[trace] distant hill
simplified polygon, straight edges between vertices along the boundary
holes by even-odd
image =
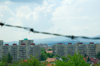
[[[74,39],[73,40],[69,38],[63,37],[59,37],[61,36],[57,37],[54,37],[42,39],[34,39],[34,43],[39,44],[41,43],[45,43],[49,45],[50,46],[54,45],[52,44],[62,43],[66,44],[70,43],[74,44],[78,42],[83,42],[85,44],[90,44],[88,43],[93,42],[97,44],[100,44],[100,38],[99,40],[85,39],[80,38]],[[20,44],[19,43],[18,41],[13,41],[11,42],[4,42],[4,44],[7,43],[11,45],[14,43]],[[99,35],[95,37],[100,37],[100,35]]]
[[[49,38],[43,39],[35,40],[34,39],[35,43],[39,44],[40,43],[46,43],[51,46],[54,44],[61,43],[67,44],[70,43],[74,44],[78,42],[83,42],[85,44],[90,44],[88,43],[93,42],[97,44],[100,44],[100,39],[98,40],[88,39],[84,39],[80,38],[74,39],[73,40],[69,38],[63,37],[51,37],[53,38]],[[99,35],[95,37],[100,37],[100,35]]]

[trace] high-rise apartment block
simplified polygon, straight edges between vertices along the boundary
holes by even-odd
[[[41,50],[39,45],[34,45],[36,44],[32,43],[29,45],[28,55],[30,59],[31,54],[33,56],[40,57],[40,51],[41,53],[40,49]]]
[[[26,37],[24,40],[19,40],[19,45],[24,44],[27,46],[28,46],[35,41],[31,40],[28,40]]]
[[[28,57],[28,46],[25,45],[27,44],[23,44],[19,45],[19,51],[18,49],[19,53],[18,56],[19,54],[19,59],[27,59]]]
[[[97,55],[100,51],[100,44],[97,44],[95,45],[96,49],[95,50]]]
[[[0,59],[1,61],[2,57],[7,56],[8,53],[10,53],[13,58],[13,61],[17,61],[21,59],[25,59],[30,58],[31,54],[33,56],[40,57],[40,54],[41,50],[39,45],[35,45],[35,43],[33,43],[33,40],[23,39],[25,40],[19,40],[19,45],[15,44],[15,43],[12,45],[7,44],[3,45],[3,41],[1,39],[0,42],[0,51],[1,49],[0,54]]]
[[[10,48],[10,51],[9,51],[13,59],[13,61],[18,61],[18,45],[17,44],[13,44]]]
[[[10,48],[9,44],[5,44],[3,47],[2,54],[3,57],[7,55],[9,52]]]
[[[55,55],[64,56],[70,55],[74,55],[74,53],[79,53],[84,56],[85,54],[89,56],[90,57],[95,58],[97,53],[100,52],[100,44],[95,44],[92,42],[91,42],[88,44],[84,44],[81,42],[79,42],[75,44],[70,43],[66,44],[64,44],[60,43],[59,45],[59,43],[54,45],[53,46],[53,52]]]
[[[2,58],[2,52],[3,44],[3,40],[0,40],[0,61]]]
[[[75,49],[75,53],[79,53],[78,52],[82,55],[85,55],[86,53],[86,45],[80,42],[76,44],[74,44]]]
[[[73,56],[75,52],[75,50],[73,49],[75,49],[73,44],[72,43],[68,43],[66,46],[66,55],[72,55]]]
[[[97,45],[92,42],[88,43],[90,44],[86,44],[86,54],[91,57],[95,57],[96,55],[96,49],[98,49],[94,46]]]
[[[53,51],[54,55],[63,56],[67,55],[66,54],[66,49],[67,49],[65,44],[61,43],[60,43],[53,45],[52,49],[53,47]]]

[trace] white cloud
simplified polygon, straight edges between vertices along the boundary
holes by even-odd
[[[1,19],[2,21],[6,18],[6,20],[5,20],[7,24],[16,25],[30,27],[34,28],[33,27],[41,29],[40,28],[36,26],[40,26],[41,28],[41,25],[38,24],[42,24],[43,25],[43,23],[44,21],[41,20],[44,20],[45,20],[45,16],[47,18],[48,17],[48,13],[52,12],[51,11],[51,7],[52,9],[53,5],[48,6],[50,5],[45,1],[43,5],[40,5],[36,6],[33,10],[31,6],[27,5],[20,6],[15,8],[15,10],[10,9],[10,7],[6,5],[5,7],[7,8],[4,10],[3,9],[4,6],[3,6],[1,11],[0,12],[1,16],[3,19]],[[28,37],[29,38],[35,39],[40,38],[44,38],[48,37],[48,35],[36,34],[30,33],[29,35],[29,31],[27,31],[15,28],[11,28],[10,31],[8,27],[8,29],[6,29],[7,27],[3,28],[1,28],[2,30],[0,32],[0,36],[3,38],[0,38],[1,39],[6,40],[4,41],[9,41],[14,40],[14,41],[19,39],[22,38]],[[7,18],[6,17],[2,17],[3,16],[7,16],[3,14],[2,14],[5,10],[6,12],[4,13],[10,13],[8,16],[12,16]],[[47,23],[45,24],[49,23],[45,21],[45,23],[44,24]],[[15,36],[16,36],[16,38],[12,38]],[[37,20],[36,18],[37,15]],[[47,20],[49,21],[48,18]],[[43,22],[41,22],[39,21],[41,21]],[[48,25],[47,27],[49,27]],[[36,20],[38,21],[35,21]],[[8,32],[10,33],[7,33]]]
[[[1,5],[0,6],[0,20],[5,20],[6,22],[6,20],[14,15],[14,13],[10,10],[8,6],[4,5],[5,6]]]
[[[69,35],[79,35],[90,36],[94,36],[98,35],[100,31],[100,30],[96,27],[100,25],[97,24],[99,23],[94,21],[99,19],[95,17],[98,17],[98,15],[95,15],[94,14],[93,12],[90,14],[89,10],[93,9],[92,10],[96,8],[92,8],[89,9],[87,10],[88,6],[89,7],[91,7],[84,3],[88,3],[89,3],[89,0],[87,1],[88,0],[83,1],[77,0],[78,1],[70,0],[63,0],[61,6],[57,7],[55,11],[53,12],[52,23],[54,24],[54,28],[53,26],[50,30],[51,31],[58,33]],[[95,25],[91,23],[95,23],[97,25]],[[84,12],[84,11],[87,13],[86,15]],[[92,5],[93,5],[93,3],[89,4]],[[91,16],[93,13],[94,16]],[[95,7],[97,6],[95,5],[94,5]],[[81,6],[83,7],[78,7]],[[95,28],[96,30],[93,29]],[[84,4],[84,6],[82,5]],[[85,7],[86,7],[87,7],[86,9]],[[98,10],[98,7],[97,8]]]
[[[39,16],[41,16],[43,13],[43,15],[46,14],[51,13],[52,9],[52,7],[55,5],[51,4],[48,4],[47,0],[44,0],[42,7],[41,5],[40,5],[34,8],[33,17],[33,18],[35,21],[38,20]]]
[[[21,6],[21,7],[16,9],[17,13],[16,11],[16,17],[21,18],[29,19],[32,14],[32,11],[29,6]]]
[[[100,31],[99,27],[100,23],[100,10],[98,6],[99,6],[98,0],[93,1],[87,0],[82,1],[80,0],[44,0],[43,3],[44,4],[39,5],[27,3],[20,3],[20,4],[13,2],[7,1],[3,2],[3,4],[0,3],[0,21],[2,21],[8,24],[24,26],[29,27],[31,27],[38,31],[43,31],[47,32],[63,34],[68,35],[79,35],[90,36],[94,36],[99,35]],[[12,28],[2,27],[4,28],[0,28],[0,39],[2,39],[6,41],[10,41],[12,40],[16,41],[16,40],[25,38],[26,37],[30,39],[34,39],[43,38],[52,37],[48,35],[38,34],[28,33],[30,32],[22,29]]]
[[[5,1],[4,4],[7,5],[12,5],[14,3],[10,1]]]

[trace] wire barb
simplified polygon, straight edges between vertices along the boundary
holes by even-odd
[[[29,31],[34,32],[34,29],[32,28],[29,29],[31,30]]]
[[[4,23],[0,22],[0,26],[4,26]]]

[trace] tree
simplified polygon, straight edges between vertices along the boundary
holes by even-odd
[[[88,57],[87,61],[91,61],[89,57]]]
[[[40,60],[33,56],[29,56],[32,57],[27,59],[28,60],[23,60],[17,63],[12,63],[14,64],[10,66],[44,66],[44,64],[43,64],[39,61]]]
[[[46,54],[42,52],[40,57],[40,61],[41,60],[43,61],[47,59],[47,55]]]
[[[6,66],[7,64],[7,59],[6,61],[7,57],[8,56],[3,56],[2,60],[2,64]]]
[[[53,58],[54,54],[52,53],[46,53],[46,54],[49,58]]]
[[[84,57],[87,57],[87,54],[85,54]]]
[[[97,53],[96,58],[98,58],[100,61],[100,52],[98,52],[98,55]]]
[[[67,62],[68,60],[68,58],[63,56],[61,57],[63,61]]]
[[[77,53],[76,52],[73,56],[69,55],[68,58],[69,58],[68,63],[69,64],[74,64],[71,66],[89,66],[89,64],[84,61],[86,60],[83,60],[83,56],[81,54]]]
[[[12,63],[13,58],[12,57],[10,53],[8,53],[7,58],[7,63]]]
[[[81,54],[77,53],[76,52],[73,56],[69,55],[67,56],[68,58],[68,62],[61,61],[57,61],[56,64],[56,66],[58,65],[59,66],[88,66],[90,65],[86,62],[85,61],[84,59],[83,61],[83,56]]]
[[[68,63],[63,61],[57,60],[59,61],[54,62],[56,63],[55,66],[71,66],[73,65],[68,65]]]
[[[46,50],[42,48],[41,47],[41,52],[46,52]]]
[[[52,51],[52,49],[48,49],[48,51]]]

